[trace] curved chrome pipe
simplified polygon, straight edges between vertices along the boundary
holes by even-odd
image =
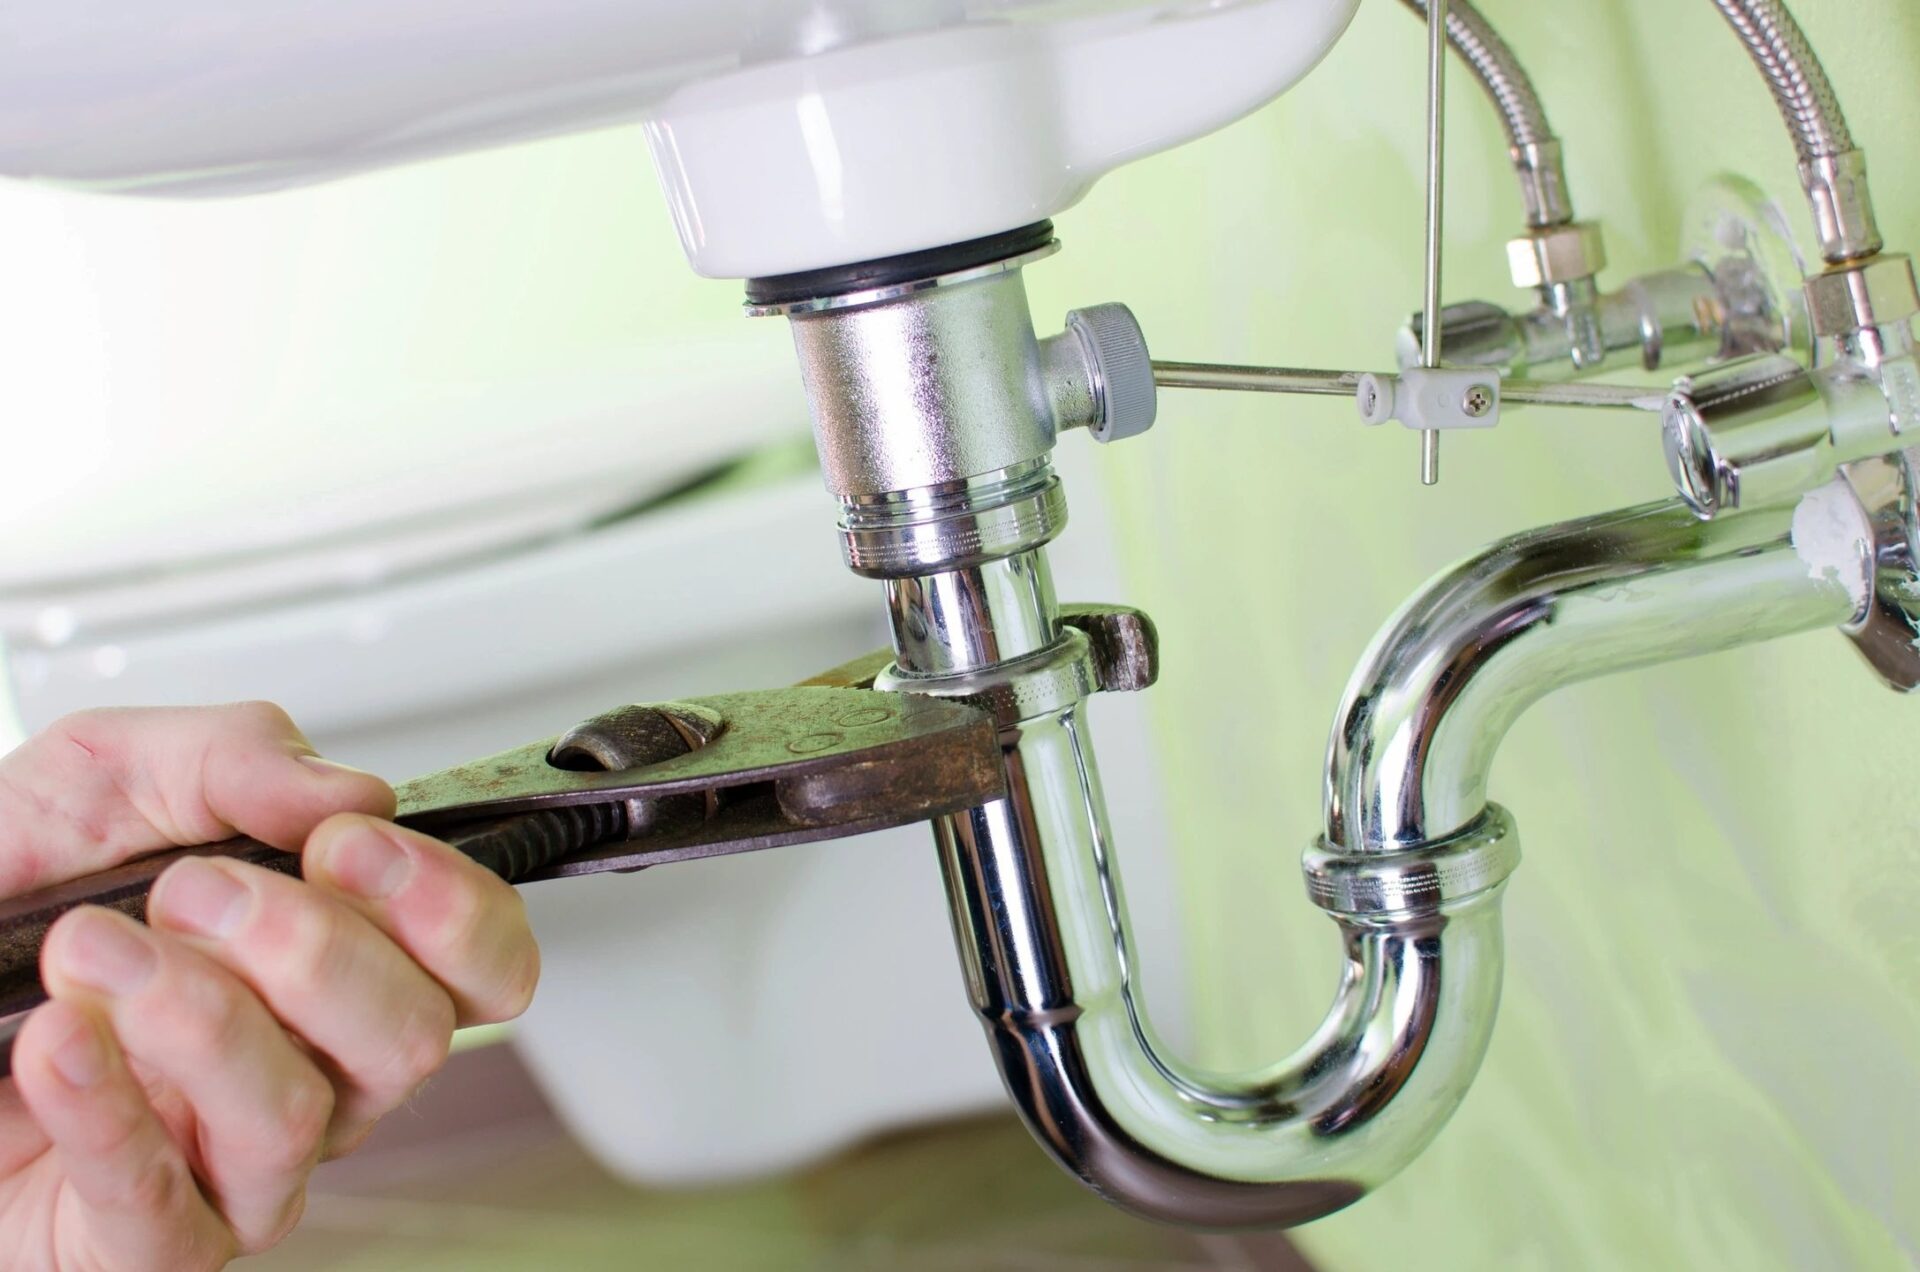
[[[1049,393],[1031,392],[1025,423],[948,373],[939,330],[923,326],[913,358],[841,356],[847,340],[798,339],[825,451],[851,458],[835,485],[849,564],[886,583],[894,659],[877,684],[976,703],[999,723],[1007,797],[937,823],[937,842],[966,983],[1013,1099],[1035,1136],[1061,1164],[1111,1201],[1151,1218],[1207,1226],[1289,1225],[1347,1206],[1400,1169],[1439,1131],[1469,1087],[1490,1037],[1503,975],[1498,899],[1519,852],[1510,818],[1484,800],[1485,777],[1501,735],[1529,702],[1571,680],[1865,616],[1872,598],[1871,526],[1839,481],[1788,507],[1761,507],[1703,524],[1676,502],[1572,523],[1511,538],[1437,578],[1389,623],[1351,684],[1329,751],[1325,834],[1305,856],[1309,895],[1339,925],[1346,955],[1330,1013],[1299,1052],[1273,1065],[1239,1073],[1204,1072],[1172,1058],[1156,1037],[1137,992],[1126,909],[1083,705],[1104,674],[1088,634],[1061,621],[1044,550],[1066,518],[1047,464]],[[1000,469],[939,475],[926,486],[876,491],[865,470],[960,455],[954,433],[974,441],[997,427],[1012,453]],[[1035,346],[1027,326],[998,323],[1005,363],[1028,366]],[[896,330],[902,316],[856,309],[803,320],[841,324]],[[953,287],[1017,287],[1015,276]],[[875,307],[927,304],[920,292]],[[953,347],[980,349],[970,328]]]
[[[1450,1117],[1484,1054],[1499,997],[1502,961],[1497,882],[1441,907],[1341,920],[1346,955],[1332,1010],[1297,1054],[1271,1067],[1235,1074],[1196,1071],[1170,1057],[1156,1039],[1135,992],[1127,924],[1095,766],[1076,710],[1021,722],[1007,737],[1010,798],[938,825],[940,854],[968,988],[1012,1097],[1028,1127],[1055,1160],[1108,1200],[1149,1218],[1208,1227],[1288,1226],[1317,1218],[1356,1201],[1411,1160]]]
[[[1853,497],[1836,481],[1799,502],[1753,510],[1726,525],[1698,520],[1676,501],[1611,513],[1510,537],[1433,580],[1383,628],[1347,689],[1330,741],[1325,797],[1328,842],[1352,852],[1380,852],[1448,837],[1485,809],[1487,775],[1502,738],[1528,706],[1555,689],[1600,675],[1722,650],[1824,626],[1845,625],[1864,614],[1871,599],[1869,528]]]
[[[1016,1106],[1050,1155],[1108,1199],[1151,1218],[1216,1227],[1299,1224],[1347,1205],[1392,1175],[1423,1148],[1455,1109],[1479,1067],[1497,1008],[1503,963],[1498,894],[1518,851],[1510,820],[1484,797],[1485,777],[1500,739],[1525,707],[1556,687],[1606,673],[1853,620],[1870,594],[1867,526],[1851,496],[1837,483],[1803,502],[1704,524],[1671,502],[1516,535],[1436,578],[1385,627],[1351,683],[1329,748],[1326,835],[1307,859],[1310,893],[1339,923],[1346,955],[1332,1010],[1304,1048],[1279,1064],[1245,1073],[1199,1072],[1166,1055],[1136,994],[1125,909],[1093,757],[1077,703],[1003,722],[1010,797],[939,824],[939,849],[967,983]],[[895,589],[896,621],[920,634],[943,626],[913,615],[912,596],[990,595],[983,585]],[[1022,658],[966,673],[1017,690]],[[904,662],[889,685],[948,691]],[[954,666],[953,650],[929,665]]]

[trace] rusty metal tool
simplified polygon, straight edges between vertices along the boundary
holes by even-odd
[[[644,867],[857,834],[937,817],[1001,797],[1005,782],[995,726],[983,711],[959,703],[864,688],[832,671],[803,685],[615,709],[559,736],[408,781],[397,788],[399,823],[441,838],[514,883]],[[0,1074],[22,1014],[46,998],[37,973],[40,946],[51,923],[74,906],[99,903],[143,919],[148,892],[164,868],[187,855],[223,856],[297,875],[299,855],[240,838],[142,857],[109,870],[0,902]]]

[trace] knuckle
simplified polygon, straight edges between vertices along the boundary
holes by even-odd
[[[450,1054],[452,1035],[457,1022],[452,1002],[443,994],[436,993],[430,997],[430,1004],[421,1008],[408,1028],[403,1030],[395,1065],[398,1085],[409,1092],[442,1067]]]
[[[439,889],[442,911],[436,933],[438,944],[448,956],[464,960],[486,945],[499,919],[501,900],[490,885],[499,882],[476,871],[460,869],[454,862],[440,863],[447,885]]]
[[[144,1161],[140,1168],[120,1172],[109,1200],[117,1208],[144,1215],[171,1215],[184,1211],[197,1187],[181,1163],[166,1159]]]
[[[322,1162],[338,1160],[351,1155],[364,1145],[371,1136],[376,1124],[370,1120],[357,1125],[335,1131],[330,1137],[322,1155]]]
[[[261,1129],[261,1156],[267,1168],[276,1172],[303,1172],[315,1162],[332,1120],[336,1099],[333,1085],[311,1067],[304,1067],[288,1084],[279,1105],[271,1114],[271,1123]]]
[[[475,993],[468,1023],[481,1024],[499,1023],[514,1019],[523,1013],[531,1003],[539,974],[539,960],[537,950],[529,941],[506,958],[493,978]]]
[[[451,999],[436,990],[419,996],[420,1000],[412,1005],[407,1020],[394,1032],[392,1044],[385,1055],[374,1067],[365,1084],[367,1088],[380,1094],[383,1104],[397,1105],[444,1065],[450,1052],[456,1015]]]
[[[219,1272],[241,1254],[241,1247],[230,1231],[213,1224],[197,1223],[182,1226],[167,1234],[149,1266],[157,1268],[163,1267],[172,1272]],[[127,1265],[118,1257],[98,1257],[91,1263],[80,1265],[88,1272],[121,1272]]]
[[[503,1020],[519,1017],[530,1006],[539,980],[541,965],[539,951],[529,932],[503,986],[503,1005],[505,1009],[499,1017]]]
[[[161,1021],[171,1021],[182,1043],[191,1050],[213,1056],[232,1054],[244,1039],[252,1020],[249,995],[237,982],[224,975],[190,975],[183,978],[169,1005],[177,1010],[155,1013]]]
[[[184,1272],[216,1272],[227,1267],[242,1251],[232,1233],[221,1227],[216,1233],[203,1236],[198,1235],[182,1240],[183,1251],[177,1260],[167,1266],[178,1267]]]
[[[86,736],[98,731],[121,712],[112,708],[93,707],[71,711],[57,718],[45,731],[46,736],[73,738]]]
[[[145,1139],[146,1126],[138,1117],[124,1117],[116,1120],[111,1130],[89,1144],[89,1151],[101,1159],[119,1162],[136,1162],[153,1157],[150,1144]],[[138,1170],[128,1172],[129,1183],[160,1188],[167,1186],[168,1181],[157,1177],[167,1174],[167,1162],[161,1161],[151,1163]]]
[[[226,712],[238,731],[251,735],[284,736],[299,736],[299,730],[289,714],[277,704],[266,700],[248,700],[228,705]]]
[[[281,934],[280,948],[274,951],[277,973],[283,980],[288,994],[296,1000],[317,998],[334,992],[352,963],[351,935],[339,912],[310,889],[299,889],[277,898],[273,904],[278,913],[272,926]]]
[[[279,1214],[251,1241],[245,1244],[244,1254],[258,1254],[278,1244],[288,1236],[304,1216],[308,1199],[307,1189],[304,1181],[290,1195]]]

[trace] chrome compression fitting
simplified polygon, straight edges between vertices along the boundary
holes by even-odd
[[[1516,286],[1535,288],[1541,299],[1532,309],[1518,312],[1488,301],[1457,302],[1443,307],[1442,365],[1478,367],[1536,380],[1561,380],[1622,371],[1664,371],[1755,354],[1807,348],[1807,308],[1799,292],[1800,264],[1776,208],[1751,184],[1723,176],[1701,189],[1685,217],[1685,264],[1634,277],[1615,290],[1600,289],[1593,275],[1575,276],[1605,266],[1594,226],[1563,227],[1554,237],[1531,236],[1509,244],[1509,264]],[[1402,368],[1419,364],[1425,317],[1416,313],[1395,336],[1396,359]],[[1569,288],[1580,291],[1578,323],[1570,322]]]
[[[1855,148],[1829,81],[1779,0],[1714,0],[1768,78],[1793,137],[1827,265],[1790,291],[1785,282],[1800,266],[1770,204],[1747,184],[1726,179],[1709,186],[1694,214],[1692,264],[1635,279],[1620,291],[1593,299],[1605,357],[1597,363],[1575,348],[1553,303],[1521,317],[1482,302],[1428,309],[1400,333],[1398,377],[1341,371],[1160,362],[1154,370],[1164,387],[1354,395],[1364,421],[1398,420],[1429,438],[1444,428],[1482,428],[1497,423],[1502,403],[1660,410],[1665,459],[1681,499],[1701,518],[1800,496],[1853,465],[1911,447],[1920,413],[1920,364],[1912,330],[1920,298],[1910,257],[1884,251],[1866,188],[1864,156]],[[1553,140],[1532,85],[1510,50],[1472,6],[1405,0],[1408,7],[1448,23],[1449,33],[1499,107],[1515,148]],[[1541,286],[1586,269],[1597,240],[1544,238],[1530,197],[1530,235],[1511,252],[1517,284]],[[1630,353],[1645,370],[1704,361],[1711,364],[1664,390],[1609,385],[1559,386],[1511,375],[1518,369],[1557,378],[1569,368],[1584,373]],[[1437,273],[1437,244],[1429,241],[1428,283]],[[1572,233],[1570,201],[1555,203]],[[1430,204],[1437,200],[1437,174],[1429,173]],[[1548,183],[1565,193],[1563,174]]]

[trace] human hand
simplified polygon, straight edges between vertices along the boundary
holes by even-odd
[[[538,954],[515,890],[437,840],[391,825],[395,796],[379,778],[320,759],[282,710],[262,703],[223,707],[92,711],[68,717],[0,759],[0,896],[19,895],[153,851],[245,834],[302,856],[304,882],[232,860],[192,857],[166,869],[150,894],[147,927],[98,906],[74,909],[53,925],[42,948],[41,977],[50,999],[28,1018],[13,1047],[11,1081],[0,1083],[0,1260],[7,1268],[193,1271],[271,1247],[298,1222],[313,1166],[348,1152],[444,1062],[455,1026],[509,1019],[525,1009],[538,973]]]

